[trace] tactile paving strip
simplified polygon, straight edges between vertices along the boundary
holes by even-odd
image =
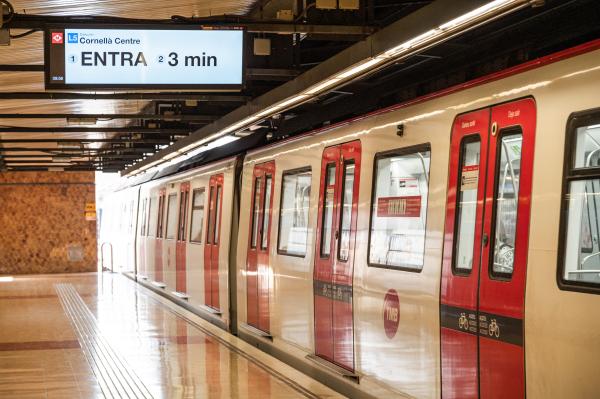
[[[98,381],[105,398],[152,398],[151,394],[138,377],[126,363],[113,349],[104,337],[94,316],[75,289],[72,284],[55,284],[54,287],[59,297],[64,310],[72,323],[82,349]]]

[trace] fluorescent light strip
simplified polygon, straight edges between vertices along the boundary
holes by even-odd
[[[170,153],[169,153],[162,157],[162,160],[167,161],[172,159],[175,158],[180,155],[179,151],[175,151]]]
[[[338,78],[331,78],[310,88],[304,92],[304,94],[311,95],[313,95],[322,91],[328,88],[337,84],[341,80]]]
[[[357,65],[346,71],[345,71],[335,77],[341,79],[345,79],[356,75],[366,70],[371,68],[376,65],[385,61],[385,58],[373,58],[365,62],[360,63]]]
[[[490,11],[494,11],[498,8],[511,3],[515,1],[495,0],[480,7],[464,14],[446,23],[439,26],[439,28],[443,30],[450,29],[467,22],[472,19],[482,15]]]

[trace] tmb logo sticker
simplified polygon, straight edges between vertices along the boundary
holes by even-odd
[[[52,33],[51,34],[51,43],[54,44],[63,44],[63,33],[61,32],[54,32]]]
[[[67,34],[68,38],[68,43],[77,43],[78,41],[78,33],[69,33]]]
[[[398,329],[400,318],[400,312],[399,297],[397,291],[391,288],[386,294],[384,300],[383,316],[384,322],[384,328],[386,336],[391,340],[396,334]]]

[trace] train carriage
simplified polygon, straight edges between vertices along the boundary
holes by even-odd
[[[241,155],[136,186],[139,197],[137,275],[168,296],[186,301],[200,314],[301,369],[307,371],[352,397],[485,398],[598,397],[600,382],[595,378],[600,352],[600,320],[595,316],[600,308],[600,202],[600,42],[596,41],[427,97],[272,144]]]

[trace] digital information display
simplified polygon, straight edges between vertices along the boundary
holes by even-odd
[[[138,27],[113,29],[109,28],[49,28],[46,32],[46,72],[45,81],[47,89],[145,89],[149,88],[172,89],[240,90],[244,82],[244,31],[240,29],[225,30],[207,29],[142,29]]]

